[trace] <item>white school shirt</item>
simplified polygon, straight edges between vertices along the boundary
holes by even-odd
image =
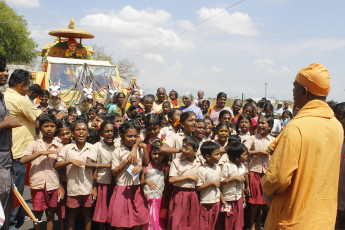
[[[173,177],[178,176],[178,177],[188,175],[194,174],[197,175],[199,167],[201,166],[201,163],[198,157],[195,157],[194,161],[191,163],[183,156],[175,158],[172,162],[169,173],[169,177]],[[185,188],[195,188],[196,184],[196,182],[191,180],[185,180],[180,182],[174,183],[172,184],[176,187]]]
[[[241,182],[240,182],[236,180],[232,181],[228,184],[223,184],[221,188],[223,196],[226,202],[227,201],[236,201],[242,198],[242,186]],[[221,176],[221,181],[223,181],[227,179],[229,179],[236,176],[240,176],[244,177],[245,173],[245,166],[241,163],[240,162],[239,167],[230,161],[226,163],[225,163],[223,167],[222,168],[220,178]]]
[[[101,140],[101,141],[94,144],[92,149],[93,153],[97,156],[97,164],[106,164],[112,161],[112,154],[113,153],[115,149],[115,145],[109,146],[103,141],[105,140]],[[111,184],[112,179],[112,175],[111,168],[98,168],[97,182],[103,184]]]
[[[198,181],[196,186],[201,186],[211,181],[215,180],[220,182],[220,178],[221,168],[216,164],[215,164],[211,167],[209,164],[205,163],[205,164],[199,167],[198,174]],[[219,202],[220,198],[220,189],[215,186],[212,185],[207,188],[201,191],[200,192],[200,203],[205,204],[211,204]]]
[[[129,163],[128,163],[121,172],[117,175],[116,180],[117,185],[125,186],[129,186],[140,185],[140,178],[139,174],[138,176],[134,178],[127,170],[130,165]],[[112,159],[111,168],[113,170],[120,165],[123,161],[127,159],[131,151],[131,150],[126,147],[125,145],[121,144],[120,147],[116,148],[112,155]],[[142,165],[142,155],[139,147],[137,153],[138,162],[137,164],[132,166]]]

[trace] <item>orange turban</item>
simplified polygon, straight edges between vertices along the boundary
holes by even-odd
[[[317,96],[322,96],[326,97],[328,94],[330,90],[330,76],[325,66],[322,65],[317,63],[314,63],[310,65],[301,69],[297,75],[296,77],[296,81],[301,85],[307,88],[309,92]]]

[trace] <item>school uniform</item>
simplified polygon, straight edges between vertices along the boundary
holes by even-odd
[[[150,215],[147,202],[145,197],[140,187],[140,176],[134,177],[127,171],[130,165],[131,164],[127,164],[125,168],[117,175],[116,180],[116,186],[114,190],[110,200],[107,218],[107,222],[111,224],[111,226],[116,227],[121,227],[130,228],[134,226],[143,225],[149,222],[150,218]],[[127,159],[131,151],[124,145],[122,143],[120,147],[116,148],[112,155],[111,169],[113,170],[120,165],[123,161]],[[138,150],[137,155],[139,162],[133,166],[142,165],[142,156],[141,151]]]
[[[226,212],[222,213],[219,217],[219,221],[216,228],[223,229],[227,229],[242,230],[244,225],[244,211],[242,197],[242,183],[236,180],[237,181],[232,181],[227,184],[222,185],[221,190],[223,195],[223,199],[229,204],[231,205],[231,211],[226,213]],[[237,176],[244,177],[246,171],[245,167],[241,162],[238,167],[237,165],[230,161],[225,163],[221,171],[221,181]]]
[[[48,207],[55,208],[57,207],[58,194],[59,182],[59,176],[57,170],[54,169],[54,164],[58,154],[50,154],[48,155],[42,155],[31,161],[31,167],[29,173],[31,194],[32,198],[32,202],[34,211],[45,211]],[[24,152],[22,156],[29,156],[37,153],[42,151],[53,150],[59,152],[63,146],[54,138],[52,142],[47,147],[43,140],[39,139],[30,143]]]
[[[250,132],[249,131],[245,133],[244,133],[241,131],[239,135],[241,139],[241,141],[243,144],[247,142],[251,137]]]
[[[200,210],[198,198],[197,194],[195,190],[196,182],[189,180],[184,180],[184,181],[173,183],[174,188],[171,200],[170,201],[169,206],[168,227],[171,229],[199,229],[199,214]],[[172,161],[169,173],[169,177],[181,176],[195,174],[197,175],[199,168],[201,165],[199,158],[195,157],[194,161],[191,163],[183,156],[176,158]]]
[[[166,143],[169,147],[176,148],[182,148],[183,143],[183,139],[187,136],[182,132],[177,132],[179,133],[174,133],[166,137],[166,138],[165,145]],[[174,159],[178,157],[181,157],[182,153],[174,153],[176,154],[172,154],[172,159]]]
[[[92,169],[84,166],[78,167],[70,164],[66,166],[67,188],[67,200],[66,205],[70,208],[87,207],[91,207],[92,202],[92,198],[91,191],[92,193],[93,184]],[[86,163],[88,157],[89,158],[94,161],[96,161],[97,157],[91,150],[92,149],[92,145],[86,142],[84,146],[80,151],[76,144],[72,143],[67,145],[62,148],[60,153],[57,158],[57,161],[60,162],[72,160],[78,160]]]
[[[263,191],[260,183],[263,176],[266,172],[267,165],[270,158],[268,154],[254,154],[250,156],[249,166],[248,164],[250,187],[251,195],[248,202],[252,204],[258,204],[262,205],[266,203],[262,199]],[[259,133],[246,140],[245,144],[249,151],[261,151],[265,152],[270,144],[275,138],[270,135],[265,136],[267,137],[262,137]]]
[[[220,206],[220,189],[212,185],[205,189],[200,192],[200,221],[199,225],[201,230],[214,230],[218,217]],[[201,186],[211,181],[220,181],[220,175],[221,169],[216,163],[212,166],[206,163],[199,167],[198,174],[198,181],[196,186]]]
[[[112,175],[111,168],[98,168],[97,179],[97,198],[95,206],[95,209],[93,217],[93,221],[105,223],[107,219],[108,208],[109,200],[110,202]],[[110,146],[105,143],[103,139],[101,141],[94,144],[92,148],[93,154],[97,156],[97,164],[106,164],[110,162],[112,158],[112,154],[115,149],[115,145]]]

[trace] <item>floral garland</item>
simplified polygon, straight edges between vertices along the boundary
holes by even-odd
[[[73,57],[73,53],[69,50],[71,49],[66,49],[65,54],[65,56],[66,58]],[[82,55],[80,51],[78,50],[76,50],[75,54],[77,58],[82,58]]]

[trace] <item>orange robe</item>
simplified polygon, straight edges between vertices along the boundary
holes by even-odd
[[[320,100],[312,100],[305,105],[299,112],[295,118],[291,120],[281,133],[273,155],[268,165],[267,171],[261,182],[264,192],[268,195],[274,195],[273,199],[265,225],[265,230],[321,230],[334,229],[337,210],[337,197],[340,162],[340,158],[344,135],[342,127],[335,117],[333,112],[329,106],[324,102]]]

